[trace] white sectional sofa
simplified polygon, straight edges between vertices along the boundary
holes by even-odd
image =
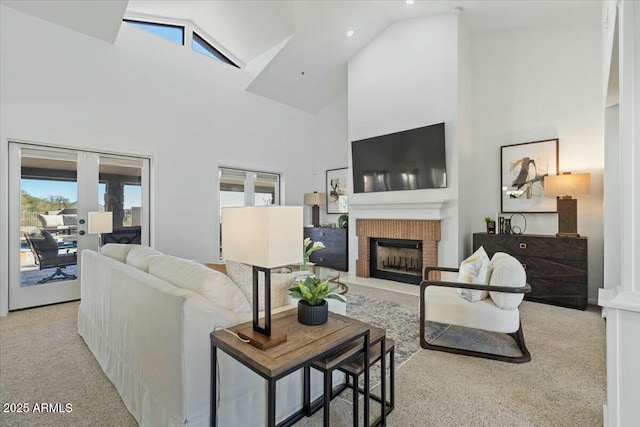
[[[88,250],[81,251],[81,300],[78,316],[78,331],[117,390],[125,404],[141,426],[203,426],[209,424],[210,380],[210,332],[219,327],[226,328],[252,319],[251,303],[228,276],[198,263],[162,254],[150,248],[133,245],[110,244],[104,246],[101,254]],[[218,426],[248,426],[265,424],[265,383],[263,379],[220,351],[218,361],[219,379]],[[277,382],[277,421],[283,420],[302,406],[302,375],[299,371]],[[312,379],[313,398],[320,396],[322,380],[317,373]],[[331,301],[330,310],[344,314],[346,306],[338,301]],[[286,305],[272,310],[277,312],[294,306]]]

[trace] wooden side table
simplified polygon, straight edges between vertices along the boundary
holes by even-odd
[[[297,309],[292,309],[272,316],[272,327],[287,334],[287,342],[263,351],[239,340],[232,333],[251,326],[252,322],[247,322],[226,330],[215,331],[210,334],[211,346],[211,367],[210,426],[217,426],[216,408],[217,394],[216,368],[217,364],[217,349],[221,350],[263,378],[267,381],[267,426],[272,427],[276,426],[276,381],[302,368],[309,367],[312,361],[326,357],[358,339],[363,339],[364,360],[369,362],[370,342],[370,325],[355,319],[330,312],[328,322],[318,326],[305,326],[297,322]],[[369,369],[364,372],[365,391],[364,408],[364,424],[369,425]],[[301,409],[280,423],[279,426],[289,426],[305,416],[305,409]],[[330,421],[325,418],[325,426]],[[301,392],[306,388],[306,383]]]

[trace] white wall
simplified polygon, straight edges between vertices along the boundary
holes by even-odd
[[[83,148],[149,155],[153,158],[156,173],[152,178],[155,197],[155,246],[160,250],[171,254],[204,261],[216,259],[218,224],[217,165],[246,167],[283,173],[285,204],[301,204],[303,195],[314,186],[308,169],[314,125],[314,116],[244,91],[250,77],[246,73],[124,24],[114,46],[2,6],[1,22],[0,99],[0,148],[3,158],[1,162],[0,243],[2,262],[6,264],[7,199],[7,141],[15,139]],[[2,264],[0,295],[6,303],[7,288],[6,265]]]
[[[485,231],[483,217],[500,211],[500,146],[554,138],[559,138],[559,171],[588,172],[592,174],[592,194],[578,198],[578,233],[589,237],[589,301],[595,304],[598,288],[602,287],[603,261],[603,141],[602,87],[600,22],[589,24],[570,24],[560,27],[535,28],[475,34],[472,40],[472,80],[473,154],[472,171],[473,181],[464,184],[473,186],[473,191],[469,196],[475,209],[462,212],[473,226],[473,232]],[[557,231],[557,214],[525,214],[527,219],[526,234],[541,234],[554,235]]]
[[[442,239],[439,246],[439,264],[456,266],[459,261],[458,238],[458,171],[457,124],[458,94],[457,15],[441,15],[394,23],[349,61],[348,80],[348,91],[349,141],[357,140],[437,123],[445,122],[448,189],[439,189],[355,194],[350,199],[350,219],[352,223],[359,217],[376,218],[385,218],[379,211],[353,210],[353,202],[375,202],[379,205],[392,202],[398,204],[445,199],[449,200],[442,212]],[[355,271],[355,261],[357,257],[357,240],[355,236],[355,226],[350,228],[350,271]],[[397,218],[422,219],[420,210],[395,209],[389,214]]]
[[[312,187],[305,192],[317,191],[326,193],[326,170],[348,167],[347,122],[347,93],[343,92],[314,116],[314,126],[312,155],[309,162],[313,176]],[[327,214],[326,204],[320,207],[320,223],[336,223],[340,214]],[[311,207],[305,207],[305,218],[310,218],[305,224],[311,223]]]

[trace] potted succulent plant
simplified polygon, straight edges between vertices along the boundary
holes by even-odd
[[[496,225],[495,220],[491,217],[485,217],[485,220],[487,228],[487,233],[491,234],[495,234],[496,229]]]
[[[340,295],[335,293],[330,290],[328,280],[322,280],[309,276],[304,279],[299,281],[292,287],[288,289],[291,297],[299,299],[298,306],[298,321],[303,324],[312,326],[326,323],[328,318],[328,304],[327,299],[333,299],[345,302],[347,301]]]

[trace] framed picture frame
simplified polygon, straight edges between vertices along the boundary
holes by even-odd
[[[348,191],[350,184],[348,168],[331,169],[326,171],[326,204],[327,214],[337,214],[348,213]]]
[[[549,175],[556,175],[558,171],[559,160],[558,152],[559,138],[502,146],[500,155],[501,171],[501,212],[510,213],[528,212],[533,213],[552,213],[557,212],[557,206],[556,199],[544,196],[544,178]]]

